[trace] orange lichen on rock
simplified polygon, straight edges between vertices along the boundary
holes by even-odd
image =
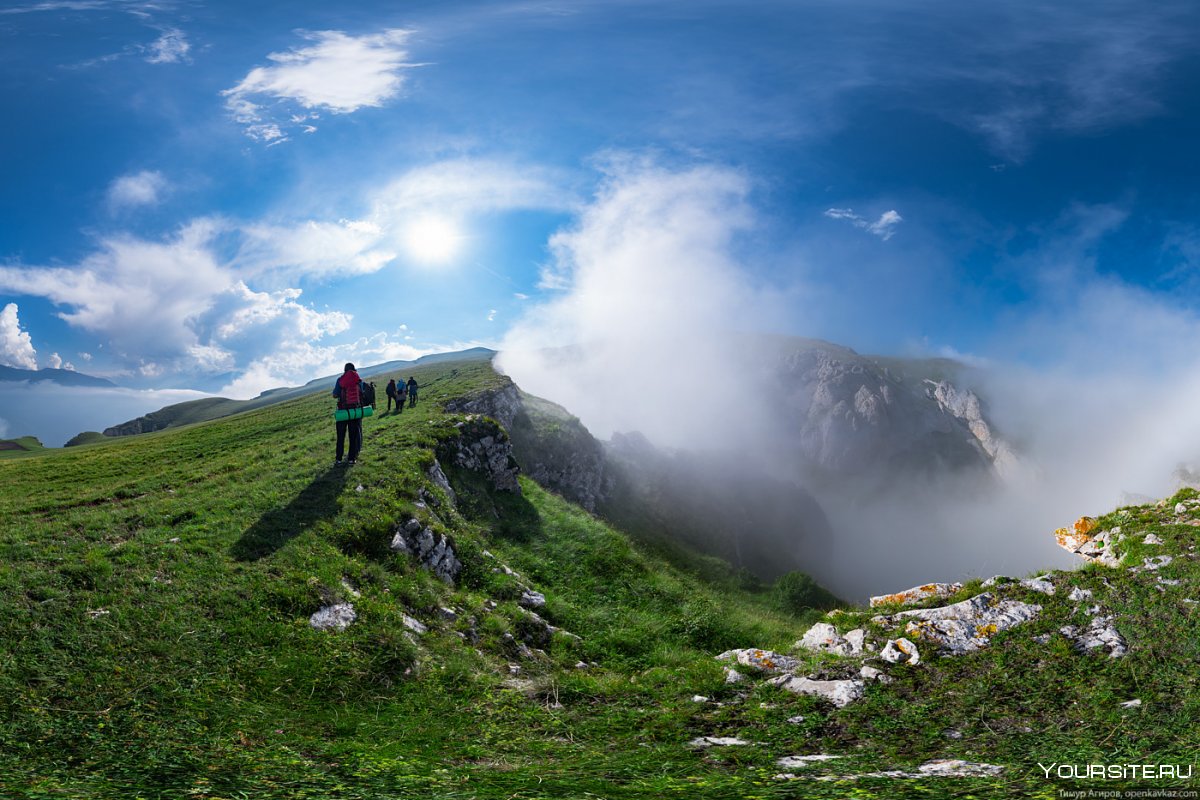
[[[894,604],[906,605],[931,598],[947,597],[962,588],[962,583],[927,583],[901,592],[879,596],[870,597],[870,607]]]

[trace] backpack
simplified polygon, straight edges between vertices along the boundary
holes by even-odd
[[[361,405],[374,407],[376,398],[375,397],[376,392],[374,383],[362,383],[362,393]]]
[[[347,376],[353,373],[347,373],[338,381],[341,388],[341,405],[348,408],[358,406],[362,404],[362,399],[360,390],[361,382],[355,372],[353,379],[347,379]]]

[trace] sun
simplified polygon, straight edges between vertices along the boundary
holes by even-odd
[[[439,215],[426,215],[415,219],[405,227],[403,237],[404,244],[411,257],[416,261],[428,264],[443,264],[452,260],[460,250],[464,237],[459,227],[454,221]]]

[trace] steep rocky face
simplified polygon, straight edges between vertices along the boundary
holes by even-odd
[[[525,394],[509,381],[505,386],[447,403],[446,410],[451,412],[480,414],[494,419],[507,430],[511,437],[514,454],[524,473],[534,481],[593,512],[611,495],[613,478],[606,464],[603,448],[578,419],[556,404]]]
[[[850,349],[821,342],[805,342],[780,348],[772,370],[783,420],[780,439],[794,445],[804,466],[832,476],[900,471],[987,470],[1013,458],[1011,450],[995,437],[984,418],[979,398],[949,382],[921,379],[920,362],[902,362],[904,369],[894,369],[880,359],[862,356]]]

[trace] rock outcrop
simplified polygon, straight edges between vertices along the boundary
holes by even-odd
[[[1033,619],[1041,612],[1041,606],[1014,600],[1000,600],[995,594],[988,592],[951,605],[928,609],[921,609],[874,617],[873,620],[886,628],[897,627],[903,623],[905,632],[912,638],[932,644],[952,654],[970,652],[989,645],[991,637],[997,633]]]
[[[454,584],[462,568],[462,564],[456,554],[453,541],[448,537],[436,532],[430,527],[413,518],[402,522],[393,529],[393,537],[390,545],[391,551],[408,555],[415,559],[419,564],[447,583]]]
[[[508,434],[492,419],[479,416],[468,416],[465,420],[457,423],[458,436],[443,442],[439,449],[438,457],[457,467],[484,475],[494,490],[521,493],[517,477],[520,469],[514,456]]]

